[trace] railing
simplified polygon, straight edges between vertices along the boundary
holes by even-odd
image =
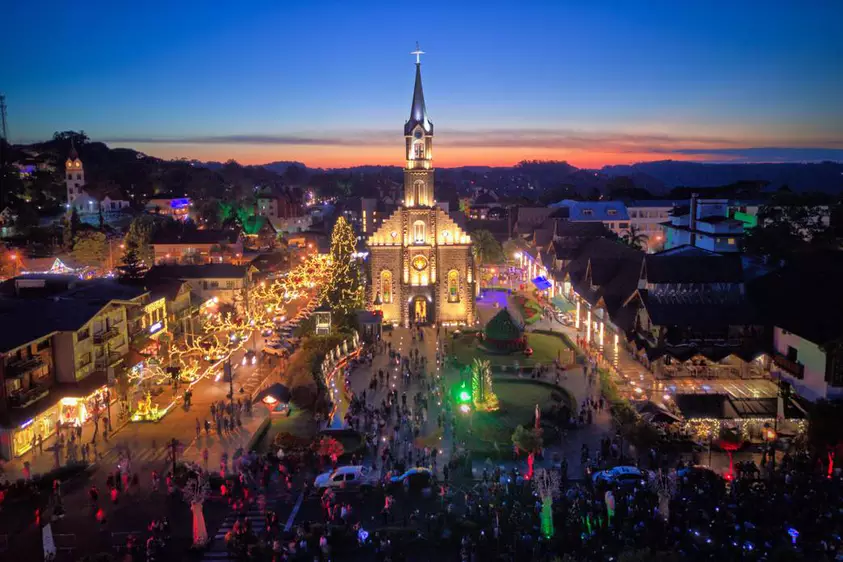
[[[95,344],[100,344],[104,343],[119,334],[119,330],[115,328],[108,328],[110,329],[94,334],[94,340]]]
[[[110,354],[99,357],[95,359],[95,370],[102,370],[106,369],[111,365],[115,363],[120,358],[120,354],[114,353],[110,353]]]
[[[804,378],[804,365],[789,359],[783,354],[776,352],[773,356],[773,362],[783,370],[788,373],[797,378],[802,379]]]
[[[8,367],[11,372],[17,374],[21,374],[33,371],[44,364],[43,358],[39,356],[35,356],[29,358],[15,361],[8,364]]]
[[[37,386],[26,391],[13,394],[8,397],[8,403],[11,408],[24,408],[47,396],[49,393],[49,387],[45,386]]]

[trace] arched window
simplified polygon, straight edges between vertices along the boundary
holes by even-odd
[[[413,195],[414,205],[420,205],[422,194],[424,191],[425,185],[424,181],[419,179],[414,181],[413,186]]]
[[[380,278],[380,289],[381,299],[384,304],[391,303],[393,294],[392,289],[392,273],[387,270],[382,270]]]
[[[448,294],[448,302],[459,302],[459,282],[460,284],[459,272],[456,270],[449,271],[447,276]]]
[[[423,141],[415,141],[413,145],[413,158],[417,160],[421,160],[425,158],[425,150]]]
[[[413,227],[413,237],[414,243],[419,244],[424,244],[426,239],[425,234],[425,223],[420,220],[414,222]]]

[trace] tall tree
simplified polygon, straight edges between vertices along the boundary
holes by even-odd
[[[501,244],[494,237],[490,231],[482,229],[471,233],[472,247],[472,252],[478,265],[487,264],[497,264],[505,262],[505,258]]]
[[[107,239],[105,233],[94,231],[81,231],[77,235],[73,245],[72,256],[74,260],[80,264],[96,267],[101,267],[105,265],[107,259],[108,247]]]
[[[831,228],[827,224],[830,212],[826,201],[808,194],[798,194],[787,191],[778,191],[769,202],[758,210],[757,225],[749,230],[744,239],[744,247],[745,251],[777,260],[786,259],[796,254],[813,250],[837,250],[840,246]]]
[[[329,280],[322,290],[322,300],[335,311],[345,315],[362,307],[363,303],[362,279],[357,261],[353,255],[356,251],[356,237],[351,226],[344,217],[340,216],[335,225],[332,234],[330,252],[331,260]]]
[[[125,252],[121,261],[122,262],[118,269],[121,278],[133,280],[142,278],[146,269],[139,255],[138,249],[135,243],[132,241],[127,243]]]
[[[147,267],[152,265],[154,261],[154,252],[151,243],[153,234],[157,227],[156,217],[152,217],[147,215],[142,215],[135,218],[130,224],[126,234],[125,241],[127,248],[133,247],[140,262],[146,265]]]

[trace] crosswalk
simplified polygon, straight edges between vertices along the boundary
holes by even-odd
[[[135,468],[145,465],[158,463],[170,460],[170,450],[163,443],[154,448],[150,447],[138,448],[129,447],[131,463]],[[99,452],[98,463],[100,466],[107,467],[111,466],[116,467],[121,458],[126,458],[126,448],[118,446],[110,447],[106,452]]]
[[[288,496],[278,491],[273,491],[262,501],[258,501],[251,505],[245,514],[232,512],[228,514],[219,528],[212,537],[202,559],[205,562],[225,562],[238,560],[235,554],[229,552],[225,540],[226,534],[232,530],[239,519],[241,524],[248,525],[255,535],[259,535],[264,531],[265,517],[266,511],[258,506],[264,505],[279,512],[277,508],[281,501],[287,500]],[[283,525],[286,519],[280,518]]]

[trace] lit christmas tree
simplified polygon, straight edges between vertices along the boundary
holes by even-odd
[[[354,255],[356,251],[356,237],[353,230],[342,215],[337,221],[332,232],[328,282],[323,286],[321,298],[331,309],[343,315],[348,314],[357,309],[362,308],[363,300],[360,271]]]

